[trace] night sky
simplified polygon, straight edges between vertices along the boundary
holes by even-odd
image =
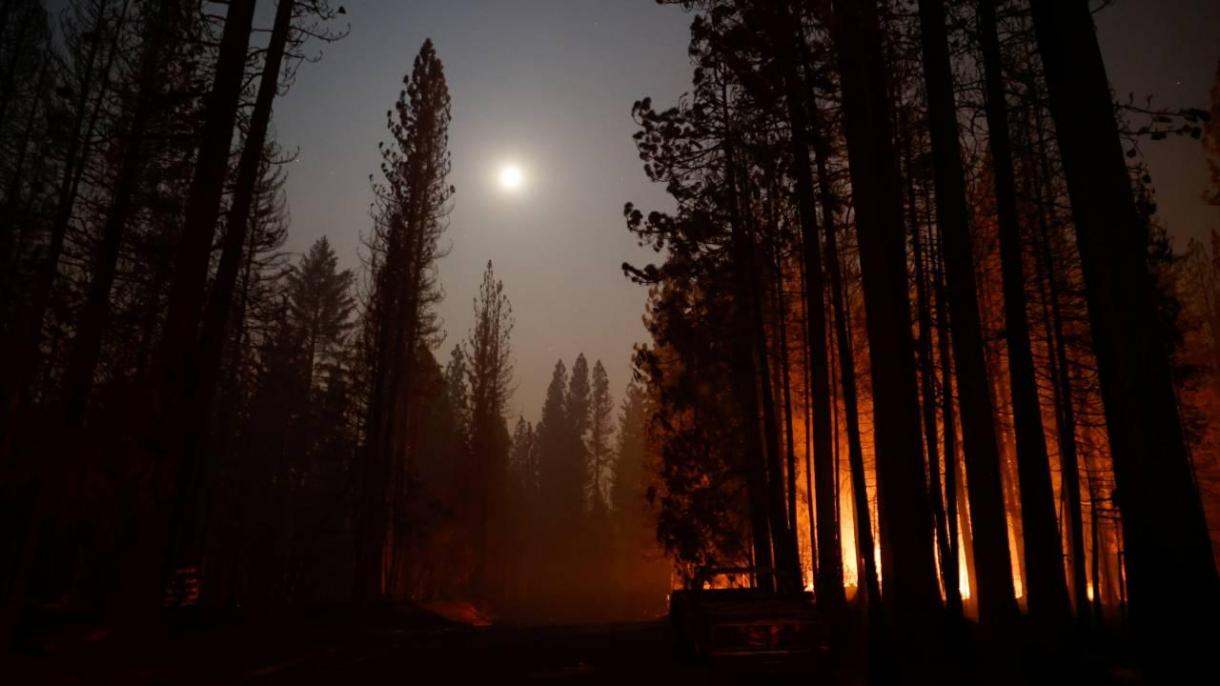
[[[386,138],[385,117],[423,39],[431,36],[445,65],[453,102],[451,182],[458,187],[447,240],[453,251],[439,263],[446,299],[439,309],[448,336],[436,355],[442,363],[472,325],[471,302],[487,260],[493,260],[515,309],[513,340],[517,391],[509,406],[511,423],[518,414],[536,420],[555,359],[570,361],[580,352],[605,363],[616,399],[629,378],[631,344],[647,339],[641,320],[646,293],[622,277],[620,262],[649,259],[624,228],[620,209],[629,199],[648,209],[670,206],[661,189],[648,184],[632,143],[631,103],[646,95],[667,106],[689,86],[690,70],[686,54],[689,19],[678,7],[656,5],[652,0],[346,0],[352,36],[326,48],[321,63],[303,65],[291,91],[276,105],[275,134],[284,149],[300,151],[287,183],[292,221],[288,249],[300,252],[320,235],[327,235],[348,266],[357,267],[361,235],[369,230],[369,174],[377,171],[377,142]],[[1220,53],[1220,0],[1121,0],[1099,15],[1099,31],[1117,93],[1154,94],[1159,105],[1204,107]],[[1199,199],[1207,176],[1198,142],[1187,139],[1144,144],[1164,221],[1183,248],[1186,238],[1220,226],[1220,216]],[[498,169],[507,162],[519,165],[527,176],[523,193],[507,194],[495,183]]]

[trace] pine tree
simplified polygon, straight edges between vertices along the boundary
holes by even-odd
[[[646,498],[648,478],[646,465],[648,445],[648,412],[646,390],[634,382],[627,387],[620,407],[613,462],[610,479],[609,500],[611,512],[617,580],[621,585],[632,578],[632,565],[639,562],[644,546],[656,538],[647,515],[649,505]]]
[[[375,184],[375,226],[370,242],[372,282],[366,313],[370,382],[365,441],[366,456],[362,468],[355,596],[366,602],[382,594],[382,561],[388,517],[386,487],[395,472],[405,472],[408,462],[407,429],[413,386],[412,373],[419,347],[431,344],[437,331],[433,307],[442,295],[436,282],[435,263],[442,253],[439,243],[453,191],[447,180],[450,165],[447,147],[451,105],[443,68],[430,39],[422,46],[395,107],[387,114],[387,127],[393,142],[381,146],[383,183]]]
[[[1028,326],[1024,268],[1008,117],[994,0],[981,0],[978,5],[979,40],[983,55],[989,149],[992,157],[999,234],[1010,386],[1012,390],[1013,412],[1021,501],[1022,528],[1028,580],[1027,596],[1030,613],[1053,622],[1062,622],[1070,614],[1070,604],[1063,573],[1062,546],[1059,542],[1054,495]],[[1082,607],[1084,600],[1083,574],[1077,574],[1076,592]],[[1074,479],[1065,479],[1065,489],[1077,483]]]
[[[186,33],[179,3],[171,1],[146,3],[141,28],[143,39],[135,89],[124,104],[131,111],[125,118],[120,138],[123,146],[116,176],[102,223],[100,240],[94,256],[92,273],[64,381],[65,423],[72,428],[83,423],[89,395],[99,361],[103,335],[111,314],[111,293],[116,275],[124,235],[136,205],[137,193],[151,151],[146,149],[150,129],[163,108],[159,93],[166,75],[165,63],[172,50],[174,40],[182,38]]]
[[[354,277],[351,270],[338,270],[338,258],[325,237],[320,237],[286,276],[286,289],[290,315],[304,351],[307,388],[313,389],[318,380],[325,378],[325,374],[340,367],[348,335],[354,325],[352,315],[355,304],[353,293]]]
[[[590,404],[590,417],[587,447],[589,458],[589,500],[594,511],[605,510],[607,494],[604,487],[604,482],[610,462],[610,442],[612,414],[613,408],[606,371],[599,359],[594,366],[592,378],[592,392]]]
[[[546,592],[546,588],[538,588],[540,581],[536,573],[536,565],[541,561],[542,543],[537,534],[540,527],[540,496],[535,426],[520,416],[513,429],[508,460],[509,480],[507,498],[509,514],[508,550],[505,557],[504,573],[505,601],[512,603],[527,602]]]
[[[208,382],[199,377],[192,358],[204,307],[211,249],[221,210],[232,138],[239,108],[256,0],[235,0],[228,7],[209,94],[205,101],[198,144],[198,152],[186,208],[182,237],[177,248],[164,332],[159,353],[160,371],[164,375],[163,392],[172,407],[169,431],[182,430],[188,444],[197,443],[199,436],[189,425],[199,425],[200,408],[193,405],[204,398],[197,394],[197,385]]]
[[[212,244],[220,216],[232,140],[238,113],[256,0],[236,0],[229,5],[196,142],[197,151],[183,222],[183,231],[176,248],[164,325],[155,363],[159,395],[156,420],[149,424],[149,446],[159,475],[156,482],[170,485],[154,495],[155,506],[137,515],[139,531],[131,551],[132,565],[144,568],[141,572],[124,574],[124,596],[132,609],[125,616],[136,623],[149,620],[161,603],[162,574],[198,552],[189,549],[199,544],[196,504],[206,453],[204,449],[214,380],[197,365],[196,347],[206,293]]]
[[[538,528],[534,535],[540,540],[539,561],[539,580],[543,587],[565,592],[571,589],[577,560],[576,547],[584,519],[585,471],[581,453],[574,452],[572,422],[569,413],[569,374],[561,359],[555,365],[535,433],[538,466],[540,507]],[[560,607],[566,599],[556,594],[542,599],[544,603]]]
[[[576,460],[585,476],[581,481],[581,492],[587,508],[588,503],[585,483],[588,484],[588,448],[585,441],[591,425],[592,392],[587,361],[583,353],[578,355],[572,367],[565,402],[565,418],[567,423],[569,459]]]
[[[27,289],[6,333],[0,339],[0,451],[23,405],[32,398],[39,370],[46,361],[41,354],[44,343],[44,326],[53,306],[74,219],[81,217],[80,198],[90,189],[85,176],[95,165],[98,139],[108,133],[107,107],[115,78],[115,64],[129,19],[129,3],[96,0],[70,4],[62,16],[60,29],[64,44],[54,92],[58,99],[55,109],[46,114],[57,125],[47,130],[54,133],[40,154],[52,160],[47,214],[22,229],[41,245],[31,263]]]
[[[875,0],[834,0],[834,40],[841,77],[844,125],[859,240],[861,274],[866,308],[874,410],[882,573],[885,580],[884,602],[900,612],[919,612],[937,608],[939,602],[928,501],[921,450],[922,434],[919,418],[904,239],[901,190],[893,142],[894,123],[885,85],[887,81],[879,12]]]
[[[13,0],[5,4],[5,20],[0,30],[0,336],[11,335],[15,290],[19,286],[24,244],[28,239],[35,210],[47,200],[49,181],[43,152],[48,149],[54,136],[53,71],[55,56],[50,42],[51,28],[47,11],[40,0]]]
[[[573,461],[567,453],[569,448],[567,412],[565,394],[568,383],[568,372],[562,360],[558,360],[555,365],[535,432],[536,449],[538,453],[540,489],[548,506],[547,518],[549,527],[556,530],[579,517],[581,506],[580,481],[573,484],[572,473]],[[545,539],[556,540],[554,536],[544,532],[539,533]]]
[[[514,477],[514,483],[519,493],[522,506],[536,503],[538,484],[536,435],[533,425],[522,417],[519,417],[512,434],[512,442],[509,457],[509,465]]]
[[[992,398],[985,364],[973,254],[973,243],[970,235],[964,171],[962,167],[944,4],[939,0],[919,0],[922,49],[935,182],[936,217],[944,256],[954,358],[961,404],[964,450],[974,537],[980,619],[987,624],[1011,621],[1017,612],[1002,490],[999,446]],[[1052,603],[1051,595],[1040,585],[1038,590]],[[1054,589],[1053,576],[1047,580],[1050,589]],[[1063,591],[1061,572],[1057,589]]]
[[[475,325],[465,343],[465,357],[469,360],[468,375],[470,390],[470,464],[465,476],[468,528],[474,548],[474,591],[478,599],[493,600],[502,596],[503,586],[497,583],[504,575],[507,537],[505,500],[508,487],[508,444],[506,440],[505,410],[512,383],[512,368],[510,339],[513,322],[511,308],[502,282],[495,278],[492,264],[489,260],[474,305]]]
[[[1142,643],[1147,666],[1161,677],[1185,676],[1179,655],[1202,649],[1210,637],[1194,628],[1194,618],[1215,613],[1220,605],[1220,582],[1180,420],[1170,355],[1159,320],[1156,289],[1149,269],[1149,228],[1137,205],[1118,130],[1105,67],[1088,3],[1083,0],[1032,0],[1031,10],[1073,214],[1117,488],[1116,497],[1122,515],[1125,564],[1132,626]],[[1167,595],[1176,588],[1192,589],[1189,605]]]
[[[451,481],[456,475],[456,466],[467,464],[471,444],[471,416],[467,361],[461,345],[456,345],[452,348],[450,359],[446,364],[444,374],[446,404],[452,417],[449,438],[450,447],[446,459],[447,463],[446,478],[438,479],[438,485],[447,490],[455,486]]]
[[[337,37],[318,27],[336,15],[325,0],[279,0],[265,52],[254,104],[249,116],[242,149],[234,175],[232,196],[227,212],[220,256],[200,327],[200,339],[195,364],[199,366],[199,404],[208,407],[216,385],[216,377],[223,351],[220,344],[232,316],[233,294],[237,283],[252,212],[264,150],[267,144],[273,104],[280,91],[284,73],[292,74],[282,66],[298,50],[305,39],[292,37],[298,35],[330,41]],[[299,34],[293,20],[310,26]]]

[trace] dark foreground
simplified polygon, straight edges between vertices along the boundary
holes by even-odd
[[[743,665],[731,668],[693,664],[675,657],[666,622],[541,627],[497,626],[478,627],[429,618],[382,616],[357,622],[331,621],[319,616],[303,616],[294,621],[247,620],[226,625],[223,630],[186,625],[166,635],[134,642],[100,634],[97,630],[57,631],[24,648],[24,654],[10,655],[1,680],[9,684],[120,684],[143,685],[264,684],[339,685],[412,683],[553,684],[710,684],[786,680],[771,667]]]
[[[32,632],[18,653],[5,656],[0,682],[18,685],[122,684],[139,686],[234,684],[352,685],[371,684],[622,684],[628,686],[696,684],[865,684],[862,654],[850,646],[818,667],[805,665],[797,675],[786,673],[791,665],[749,663],[701,664],[678,658],[665,621],[575,626],[473,626],[417,610],[386,609],[360,616],[319,612],[259,617],[176,617],[171,629],[154,637],[128,638],[57,621],[52,629]],[[1114,663],[1090,665],[1087,669],[1047,670],[1037,679],[1018,676],[1029,659],[1010,654],[965,669],[959,653],[934,659],[939,666],[950,668],[934,680],[940,683],[1050,683],[1069,677],[1073,683],[1140,683],[1134,676]],[[909,670],[891,671],[879,681],[911,683]]]

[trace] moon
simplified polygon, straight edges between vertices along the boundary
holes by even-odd
[[[500,187],[507,192],[516,192],[520,190],[524,184],[525,178],[522,169],[518,166],[512,164],[508,164],[501,167],[498,174],[498,179]]]

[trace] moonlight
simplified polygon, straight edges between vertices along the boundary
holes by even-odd
[[[498,176],[499,185],[504,190],[510,192],[516,192],[520,190],[524,183],[524,175],[520,167],[513,165],[505,165],[500,170]]]

